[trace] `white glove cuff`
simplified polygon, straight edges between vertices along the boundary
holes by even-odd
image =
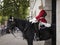
[[[37,19],[35,18],[31,19],[34,21]]]

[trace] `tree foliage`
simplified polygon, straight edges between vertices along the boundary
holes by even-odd
[[[29,1],[25,0],[3,0],[3,4],[4,2],[3,7],[3,15],[6,16],[6,15],[9,16],[11,15],[17,18],[25,19],[26,15],[28,15],[27,12],[29,5]]]

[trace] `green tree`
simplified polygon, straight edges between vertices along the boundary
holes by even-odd
[[[2,2],[0,2],[0,16],[4,15],[3,14],[3,9]]]
[[[26,17],[27,14],[28,16],[27,10],[28,12],[29,2],[30,1],[24,0],[3,0],[4,4],[3,5],[3,15],[6,16],[6,15],[9,16],[11,15],[17,18],[25,19]]]

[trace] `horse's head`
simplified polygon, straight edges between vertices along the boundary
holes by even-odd
[[[9,19],[8,18],[7,27],[7,31],[12,30],[15,28],[15,22],[13,17]]]
[[[20,19],[12,18],[11,17],[8,21],[7,26],[9,27],[7,28],[11,30],[15,28],[13,27],[17,27],[22,31],[23,31],[25,27],[28,22],[28,21]]]

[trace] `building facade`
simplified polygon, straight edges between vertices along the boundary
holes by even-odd
[[[57,0],[56,3],[56,42],[57,44],[55,45],[60,45],[60,0]]]

